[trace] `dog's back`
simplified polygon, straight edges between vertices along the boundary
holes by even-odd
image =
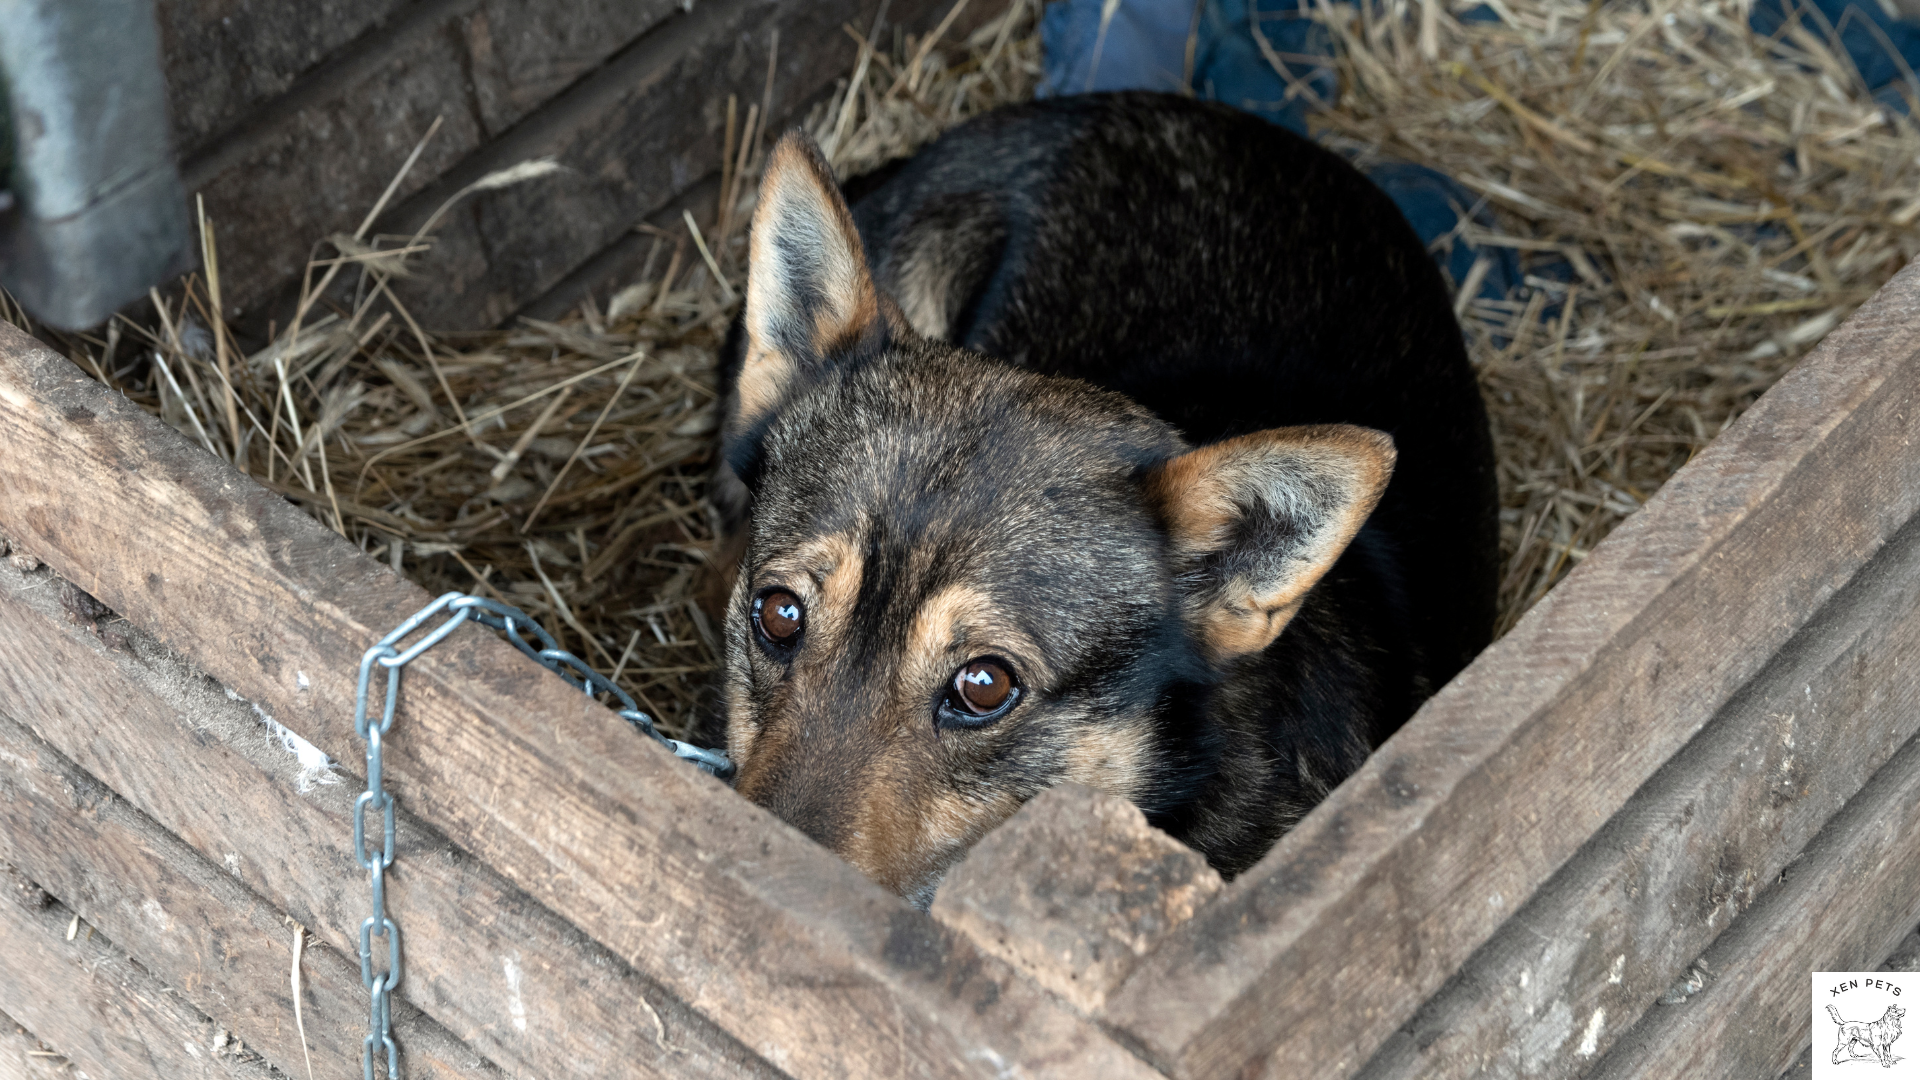
[[[921,332],[1042,372],[1072,377],[1127,394],[1200,444],[1273,427],[1339,422],[1374,428],[1392,435],[1399,457],[1388,491],[1347,557],[1384,588],[1394,611],[1377,632],[1408,625],[1415,694],[1431,693],[1484,647],[1491,633],[1497,563],[1496,485],[1485,412],[1440,272],[1392,201],[1339,157],[1283,129],[1225,106],[1154,94],[1124,93],[1059,98],[990,113],[957,129],[902,165],[848,183],[848,194],[877,279]],[[1368,732],[1377,744],[1391,729]]]

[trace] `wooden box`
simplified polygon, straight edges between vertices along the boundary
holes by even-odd
[[[1908,269],[1733,425],[1251,871],[1221,889],[1188,853],[1088,792],[1062,791],[1030,804],[958,869],[930,915],[913,910],[757,807],[662,751],[486,631],[467,627],[411,666],[386,761],[402,821],[389,905],[405,936],[400,1035],[411,1075],[1182,1076],[1772,1076],[1806,1041],[1808,973],[1872,967],[1920,917],[1920,444],[1920,271]],[[352,784],[316,784],[263,721],[298,732],[353,773],[360,759],[350,720],[358,656],[429,597],[16,330],[0,327],[0,526],[15,552],[0,568],[0,857],[17,871],[0,910],[0,1009],[95,1076],[198,1076],[239,1068],[217,1053],[219,1028],[292,1075],[304,1070],[288,980],[295,921],[311,930],[300,1015],[318,1075],[354,1072],[366,1015],[353,947],[367,886],[350,853]]]
[[[388,906],[404,937],[397,1031],[407,1076],[1530,1077],[1772,1077],[1806,1044],[1808,973],[1874,967],[1920,917],[1920,271],[1909,268],[1735,423],[1248,873],[1227,885],[1126,807],[1074,788],[1042,796],[979,846],[926,915],[655,745],[484,630],[467,626],[410,666],[385,764],[401,815]],[[358,1075],[368,1015],[355,951],[368,885],[352,856],[351,813],[362,756],[350,722],[360,654],[430,597],[11,327],[0,329],[0,723],[0,1009],[31,1035],[0,1030],[0,1077],[52,1075],[36,1038],[91,1076]],[[628,223],[697,190],[718,157],[711,101],[759,95],[775,26],[783,94],[803,98],[832,74],[843,13],[791,0],[555,4],[570,13],[538,28],[492,0],[340,0],[324,28],[293,3],[253,2],[219,18],[162,0],[168,35],[198,33],[200,98],[174,110],[191,186],[206,189],[241,304],[267,304],[295,266],[241,265],[243,251],[300,257],[247,237],[339,229],[338,207],[366,206],[457,85],[465,95],[395,220],[416,221],[467,178],[545,152],[601,163],[537,198],[572,223],[542,236],[512,222],[533,208],[503,191],[447,229],[446,254],[468,268],[435,323],[489,323],[624,267]],[[385,109],[363,173],[300,157],[302,144],[363,109]],[[338,775],[303,764],[285,730],[341,763]],[[482,235],[553,244],[550,255],[484,247]]]

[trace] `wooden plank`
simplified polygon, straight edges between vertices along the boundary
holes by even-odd
[[[1686,973],[1694,958],[1766,891],[1827,821],[1920,727],[1920,518],[1908,524],[1693,741],[1669,762],[1361,1071],[1368,1080],[1446,1080],[1495,1072],[1541,1078],[1578,1076]]]
[[[212,1046],[218,1026],[115,948],[106,937],[82,930],[70,941],[65,938],[73,913],[16,870],[0,863],[0,956],[6,957],[8,977],[0,980],[0,1010],[59,1048],[75,1066],[92,1077],[119,1080],[210,1080],[239,1077],[249,1080],[273,1080],[274,1074],[261,1063],[248,1063],[214,1055]]]
[[[1746,1078],[1777,1076],[1809,1038],[1809,985],[1812,972],[1870,970],[1909,933],[1920,915],[1920,739],[1906,745],[1828,825],[1786,875],[1786,880],[1729,929],[1702,958],[1712,981],[1683,1004],[1654,1010],[1589,1074],[1595,1080],[1665,1076]]]
[[[352,233],[436,119],[444,122],[398,189],[400,196],[416,191],[485,141],[478,118],[458,92],[465,55],[458,37],[441,33],[423,33],[403,41],[407,47],[377,50],[370,57],[389,63],[347,62],[320,72],[322,93],[287,95],[262,107],[239,129],[211,139],[203,150],[182,162],[182,180],[188,191],[202,198],[218,242],[224,310],[229,319],[251,313],[284,288],[295,288],[315,245],[336,233]]]
[[[245,114],[289,90],[298,78],[349,46],[365,52],[376,44],[365,39],[410,8],[445,7],[447,0],[416,4],[407,0],[333,0],[320,18],[306,0],[160,0],[153,6],[159,30],[175,151],[188,158],[243,119]],[[454,0],[469,7],[474,0]]]
[[[850,23],[867,31],[881,0],[826,4],[811,0],[710,0],[659,29],[400,207],[380,228],[409,235],[454,192],[488,171],[529,159],[551,155],[569,171],[534,183],[472,196],[466,208],[446,219],[414,279],[395,284],[402,300],[425,325],[468,328],[498,324],[631,232],[634,224],[719,169],[727,96],[737,94],[742,112],[763,97],[771,32],[778,30],[779,46],[772,101],[780,117],[847,72],[857,53],[842,27]],[[889,0],[889,24],[924,30],[945,12],[952,0]]]
[[[203,195],[220,237],[224,295],[230,315],[250,310],[298,279],[313,244],[338,231],[353,232],[436,117],[444,123],[398,191],[401,198],[420,189],[650,30],[680,13],[675,0],[549,0],[536,15],[514,0],[427,0],[409,5],[274,96],[233,117],[232,126],[203,138],[181,169],[187,188]],[[271,34],[257,26],[232,48],[274,51]],[[296,26],[317,23],[311,4],[291,4],[300,11],[278,13]],[[263,8],[258,18],[271,22],[276,12]]]
[[[36,642],[0,670],[0,710],[9,713],[143,812],[273,906],[289,913],[342,956],[353,957],[368,902],[366,876],[350,859],[351,810],[358,791],[329,774],[321,784],[281,742],[268,736],[262,718],[140,632],[117,621],[107,627],[116,644],[66,618],[51,571],[24,572],[0,561],[0,640]],[[399,870],[389,880],[387,905],[403,932],[406,972],[400,994],[481,1053],[517,1074],[558,1074],[554,1061],[583,1075],[769,1077],[774,1070],[696,1013],[417,822],[402,809],[397,840]]]
[[[1425,705],[1412,721],[1263,860],[1163,944],[1110,1002],[1105,1017],[1177,1076],[1347,1074],[1356,1069],[1826,602],[1914,512],[1920,497],[1920,447],[1912,436],[1920,397],[1920,266],[1906,269],[1660,491],[1506,636]]]
[[[678,0],[552,0],[535,17],[517,0],[424,0],[400,12],[238,119],[221,134],[205,136],[181,170],[188,189],[200,192],[220,233],[224,297],[230,314],[249,313],[258,324],[296,288],[311,243],[356,226],[436,116],[444,122],[377,230],[410,235],[455,191],[490,171],[551,154],[569,171],[519,188],[481,193],[444,221],[436,250],[419,275],[434,286],[401,293],[425,324],[468,329],[501,321],[621,238],[631,226],[718,170],[727,94],[755,103],[763,96],[771,31],[782,40],[773,96],[780,112],[809,99],[850,66],[854,53],[841,24],[869,25],[880,0],[826,6],[809,0],[710,0],[684,10]],[[889,19],[922,30],[945,12],[946,0],[892,0]],[[265,34],[244,48],[288,53]]]
[[[997,1076],[1012,1068],[1042,1071],[1068,1061],[1118,1080],[1151,1072],[1104,1033],[1003,963],[875,885],[788,826],[672,756],[487,632],[465,626],[408,669],[406,700],[386,752],[387,779],[405,807],[781,1068],[802,1075]],[[20,333],[0,325],[0,529],[161,641],[340,760],[358,755],[349,719],[359,656],[369,643],[426,603],[426,594]]]
[[[1158,939],[1188,918],[1223,888],[1221,879],[1200,854],[1152,826],[1133,803],[1070,782],[1042,792],[984,838],[946,875],[930,911],[939,920],[964,932],[1083,1011],[1092,1015]]]
[[[73,1073],[65,1056],[52,1049],[7,1015],[0,1013],[0,1080],[71,1080]]]
[[[559,321],[576,310],[584,301],[592,300],[603,313],[616,292],[641,280],[640,275],[647,270],[647,258],[659,237],[635,229],[604,247],[537,296],[525,301],[514,313],[513,318],[530,318],[545,321]],[[647,223],[664,230],[684,230],[682,211],[693,214],[697,221],[712,221],[719,198],[719,172],[711,172],[662,207],[647,214]],[[656,274],[664,273],[664,260],[670,259],[671,246],[664,246],[651,270]]]
[[[12,864],[121,946],[175,997],[215,1017],[289,1075],[304,1071],[290,984],[292,929],[282,914],[115,796],[113,792],[8,717],[0,715],[0,860]],[[353,952],[317,948],[303,957],[303,1016],[315,1069],[336,1077],[358,1073],[367,1022],[367,1001]],[[410,1075],[438,1080],[498,1078],[502,1075],[473,1051],[405,1006],[395,1009],[396,1038],[406,1046]],[[11,977],[25,977],[15,959],[7,957]]]

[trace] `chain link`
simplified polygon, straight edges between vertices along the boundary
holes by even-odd
[[[353,723],[356,735],[366,742],[367,789],[355,800],[353,839],[355,861],[369,873],[372,914],[360,924],[358,950],[363,984],[370,996],[369,1033],[363,1043],[363,1080],[374,1080],[377,1052],[384,1049],[389,1080],[398,1080],[398,1051],[391,1032],[391,998],[402,974],[400,930],[385,910],[385,876],[394,860],[396,798],[383,787],[383,741],[394,720],[398,699],[401,668],[447,637],[464,622],[471,621],[503,632],[514,646],[588,695],[608,694],[618,701],[617,713],[644,734],[666,746],[674,755],[723,780],[731,779],[734,767],[724,752],[697,747],[663,735],[633,697],[575,656],[559,648],[556,640],[525,613],[509,605],[456,591],[443,594],[375,644],[361,658]],[[368,718],[368,696],[375,667],[387,670],[384,709],[377,725]],[[368,850],[367,814],[380,814],[382,845],[376,853]],[[398,644],[433,618],[444,613],[446,619],[402,651]],[[385,937],[387,960],[385,971],[374,971],[373,938]]]

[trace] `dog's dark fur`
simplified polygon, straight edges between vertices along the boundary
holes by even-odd
[[[1229,876],[1249,866],[1489,640],[1496,564],[1495,487],[1486,417],[1438,269],[1391,202],[1339,157],[1262,121],[1225,108],[1156,94],[1062,98],[992,113],[956,129],[911,160],[854,182],[851,214],[812,143],[790,134],[774,152],[753,223],[747,303],[724,374],[729,407],[716,500],[749,534],[727,615],[723,701],[740,790],[922,905],[965,848],[1043,788],[1070,779],[1128,798]],[[983,727],[953,724],[941,703],[961,666],[982,655],[1006,660],[1021,690],[1011,710]],[[754,602],[777,588],[804,604],[805,632],[787,649],[756,628]]]

